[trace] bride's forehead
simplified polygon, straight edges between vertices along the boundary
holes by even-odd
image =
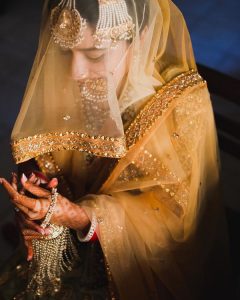
[[[86,29],[83,35],[84,38],[83,39],[80,44],[73,48],[72,50],[81,51],[95,51],[102,52],[115,53],[122,52],[126,47],[127,42],[125,41],[119,41],[117,46],[115,47],[111,47],[110,43],[108,48],[108,46],[106,46],[103,48],[97,48],[96,45],[93,35],[94,35],[94,30],[92,29]]]
[[[94,34],[94,28],[88,27],[90,28],[86,28],[83,33],[83,40],[81,42],[76,48],[87,49],[91,48],[95,48],[94,44],[95,44],[93,36]]]

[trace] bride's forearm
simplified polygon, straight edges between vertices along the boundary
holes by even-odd
[[[60,221],[62,225],[63,225],[72,229],[76,230],[80,230],[84,232],[84,231],[88,229],[90,225],[90,221],[88,216],[84,210],[78,205],[71,202],[66,199],[67,200],[64,206],[62,202],[61,209],[60,207],[59,212],[61,212],[61,215],[57,213],[57,210],[55,215],[57,219],[57,223]]]
[[[84,232],[88,230],[91,222],[90,221],[90,220],[84,209],[80,207],[80,206],[73,203],[75,212],[76,212],[76,216],[77,216],[75,220],[72,219],[71,222],[72,226],[70,227],[75,230],[80,230]]]

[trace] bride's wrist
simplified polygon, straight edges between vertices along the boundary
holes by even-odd
[[[77,230],[77,236],[80,242],[87,242],[94,241],[98,239],[97,233],[97,229],[98,225],[97,220],[95,213],[93,213],[91,219],[90,225],[89,225],[82,230]]]
[[[72,207],[71,208],[67,210],[69,223],[69,226],[71,229],[78,230],[85,232],[87,232],[89,229],[91,225],[91,222],[88,216],[84,210],[84,209],[80,207],[80,206],[73,203],[71,203]]]

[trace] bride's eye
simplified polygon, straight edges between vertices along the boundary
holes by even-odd
[[[93,62],[99,62],[103,60],[105,56],[105,53],[100,53],[102,54],[86,54],[87,59]]]
[[[70,56],[68,55],[72,54],[71,50],[66,48],[60,47],[59,48],[60,54],[63,56]]]

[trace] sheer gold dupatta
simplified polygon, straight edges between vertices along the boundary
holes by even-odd
[[[223,245],[225,241],[224,226],[218,192],[219,166],[216,133],[212,109],[206,84],[196,72],[192,71],[179,76],[160,89],[153,99],[148,102],[128,129],[126,135],[129,150],[127,155],[119,161],[112,173],[101,189],[98,195],[88,195],[83,205],[90,216],[93,211],[97,214],[99,226],[99,239],[119,294],[120,299],[203,299],[212,292],[216,296],[218,290],[221,297],[228,277],[225,267],[225,250]],[[215,268],[220,263],[224,271]]]

